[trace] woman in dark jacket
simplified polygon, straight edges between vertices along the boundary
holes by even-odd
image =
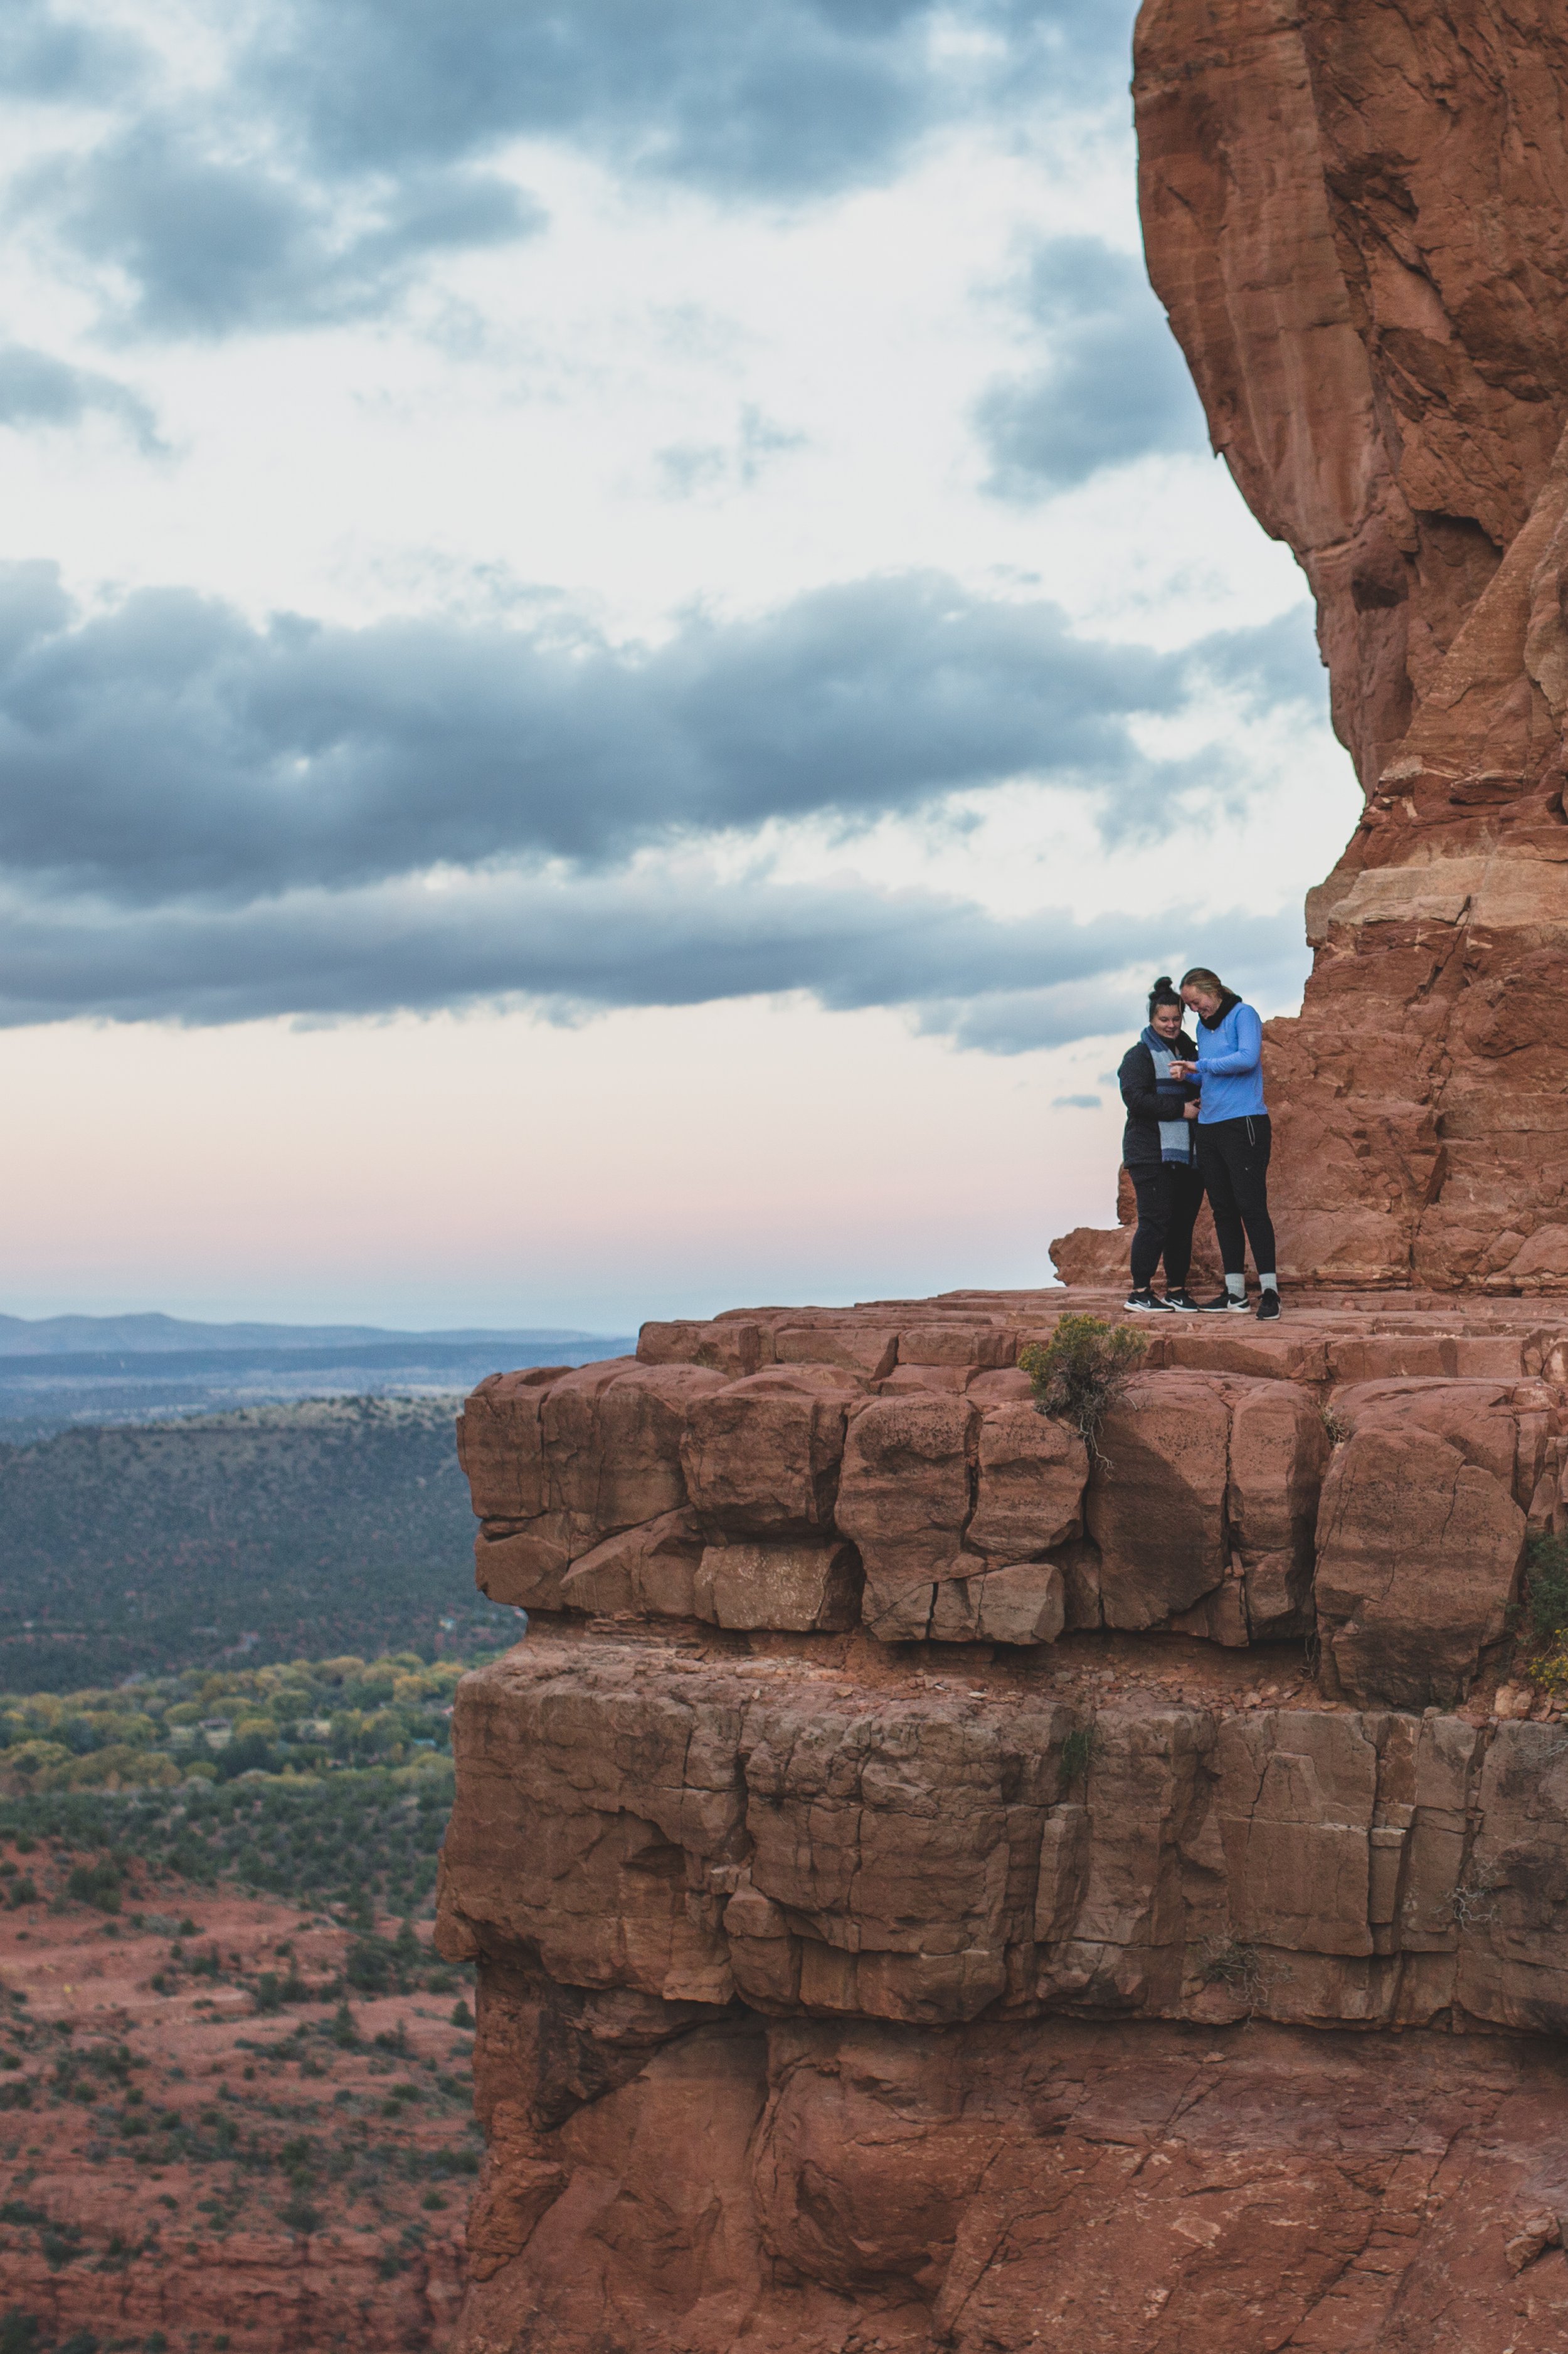
[[[1122,1158],[1136,1192],[1139,1219],[1131,1247],[1131,1289],[1125,1307],[1135,1311],[1192,1310],[1198,1307],[1186,1291],[1194,1225],[1205,1192],[1193,1145],[1200,1089],[1189,1077],[1171,1076],[1172,1062],[1195,1062],[1196,1049],[1182,1032],[1183,1005],[1168,975],[1155,981],[1149,997],[1149,1023],[1119,1065],[1118,1084],[1128,1112]],[[1158,1299],[1150,1288],[1162,1256],[1165,1267],[1166,1296]]]

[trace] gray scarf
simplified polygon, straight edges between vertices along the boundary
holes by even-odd
[[[1192,1158],[1192,1124],[1184,1116],[1173,1120],[1160,1120],[1159,1125],[1162,1161],[1189,1164]],[[1151,1033],[1146,1032],[1146,1042],[1154,1063],[1157,1085],[1171,1085],[1170,1067],[1172,1062],[1182,1057],[1171,1047],[1157,1040]]]

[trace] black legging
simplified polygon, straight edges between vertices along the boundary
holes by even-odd
[[[1134,1289],[1149,1289],[1163,1255],[1168,1289],[1182,1289],[1190,1269],[1192,1233],[1204,1192],[1203,1177],[1192,1164],[1170,1162],[1128,1170],[1138,1203],[1139,1220],[1131,1246],[1131,1279]]]
[[[1267,1204],[1266,1177],[1271,1150],[1271,1127],[1267,1114],[1197,1124],[1197,1156],[1210,1201],[1224,1269],[1228,1276],[1245,1274],[1244,1227],[1259,1277],[1276,1273],[1276,1241]]]

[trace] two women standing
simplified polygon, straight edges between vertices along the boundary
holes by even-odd
[[[1138,1198],[1139,1221],[1132,1246],[1132,1288],[1126,1306],[1133,1311],[1248,1312],[1245,1249],[1250,1242],[1261,1288],[1256,1315],[1266,1321],[1280,1315],[1274,1234],[1266,1191],[1272,1133],[1263,1091],[1261,1018],[1207,968],[1192,968],[1182,978],[1179,996],[1167,975],[1156,981],[1149,1000],[1150,1023],[1121,1063],[1118,1079],[1128,1113],[1122,1155]],[[1186,1291],[1194,1223],[1205,1192],[1209,1199],[1224,1275],[1224,1291],[1211,1301],[1194,1302]],[[1197,1044],[1181,1029],[1183,1005],[1197,1015]],[[1151,1285],[1163,1257],[1166,1293],[1157,1298]]]

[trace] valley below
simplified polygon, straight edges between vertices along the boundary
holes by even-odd
[[[103,1853],[0,1833],[0,2340],[10,2349],[70,2349],[70,2354],[323,2354],[327,2348],[433,2349],[445,2343],[461,2290],[466,2210],[480,2160],[470,2093],[473,2012],[467,1974],[440,1963],[424,1924],[357,1925],[283,1898],[186,1881],[135,1856],[117,1871]]]

